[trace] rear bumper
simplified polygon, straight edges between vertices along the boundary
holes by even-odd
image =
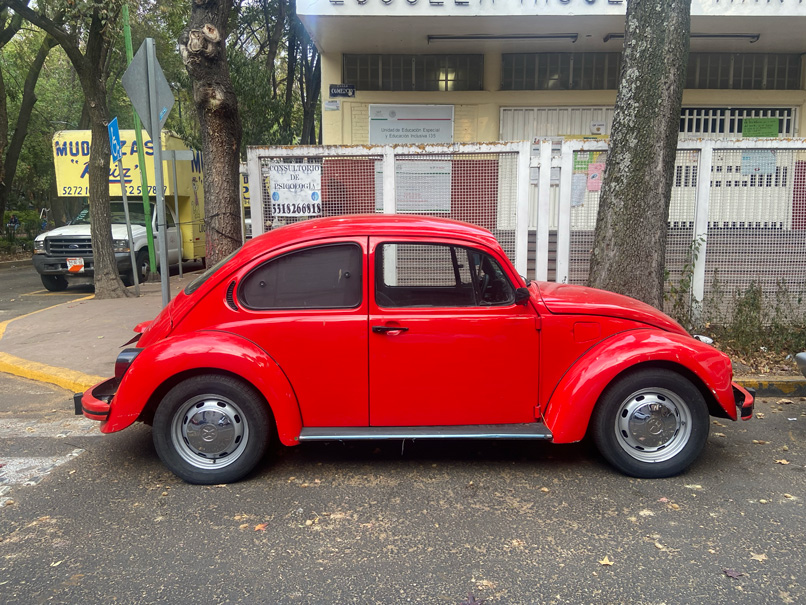
[[[92,387],[83,393],[75,393],[73,397],[74,403],[75,414],[84,416],[91,420],[104,421],[108,419],[111,409],[111,402],[117,390],[119,383],[118,378],[110,378]]]
[[[742,420],[749,420],[753,415],[755,395],[755,389],[747,389],[735,383],[732,383],[734,398],[737,409],[738,415]]]

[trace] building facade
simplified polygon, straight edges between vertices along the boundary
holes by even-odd
[[[297,13],[322,54],[322,111],[323,143],[335,145],[410,143],[485,142],[559,136],[572,137],[609,135],[619,77],[627,0],[297,0]],[[778,118],[777,137],[801,137],[806,130],[803,54],[806,50],[806,2],[802,0],[692,0],[691,51],[681,118],[682,137],[733,139],[749,136],[771,136],[771,118]]]

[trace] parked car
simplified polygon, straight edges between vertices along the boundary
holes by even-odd
[[[94,258],[92,246],[90,214],[88,205],[66,226],[56,228],[37,236],[34,241],[33,265],[39,274],[45,288],[50,291],[63,291],[72,283],[92,283],[94,275]],[[110,204],[110,217],[115,258],[118,271],[125,285],[130,286],[135,283],[129,246],[134,245],[135,259],[139,282],[143,282],[149,268],[149,260],[146,225],[142,202],[129,202],[128,206],[132,232],[132,242],[129,241],[123,201],[113,200]],[[166,207],[166,213],[168,261],[171,265],[179,263],[179,234],[171,208]],[[152,205],[151,217],[153,233],[157,232],[156,213]],[[160,246],[156,236],[154,242],[157,252]]]
[[[235,481],[249,473],[262,458],[269,442],[277,438],[287,447],[318,440],[398,439],[525,439],[572,443],[590,433],[603,456],[620,471],[636,477],[665,477],[682,472],[699,456],[709,434],[709,415],[735,420],[752,418],[754,395],[732,382],[731,362],[725,354],[689,335],[678,323],[654,308],[630,298],[585,287],[527,281],[519,276],[491,232],[465,223],[428,217],[370,215],[316,219],[278,228],[256,238],[194,280],[154,320],[135,327],[140,340],[117,357],[115,376],[75,397],[76,413],[101,421],[102,433],[119,431],[139,420],[153,425],[153,441],[161,460],[177,475],[190,483],[213,484]]]

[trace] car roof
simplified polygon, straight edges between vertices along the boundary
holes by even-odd
[[[500,248],[498,242],[490,231],[472,224],[450,219],[417,215],[358,214],[311,219],[280,227],[251,240],[243,249],[250,248],[252,253],[301,242],[334,237],[365,236],[399,236],[452,237],[471,240],[489,246]]]

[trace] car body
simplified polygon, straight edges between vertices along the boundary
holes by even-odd
[[[577,442],[590,432],[604,456],[621,471],[639,477],[669,476],[683,471],[697,458],[708,436],[709,414],[733,420],[752,417],[753,394],[732,383],[732,367],[727,355],[695,339],[667,315],[639,301],[596,289],[543,282],[528,282],[518,275],[494,236],[482,228],[446,219],[406,215],[359,215],[308,220],[259,235],[187,286],[153,321],[137,326],[138,345],[120,353],[114,377],[75,397],[76,412],[100,421],[102,433],[120,431],[138,420],[153,424],[154,445],[165,464],[182,479],[195,483],[222,483],[242,478],[257,464],[273,436],[288,447],[314,440],[453,438],[535,439],[564,443]]]

